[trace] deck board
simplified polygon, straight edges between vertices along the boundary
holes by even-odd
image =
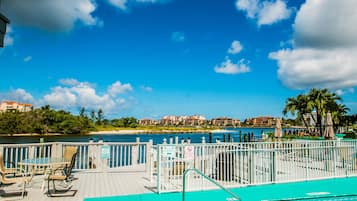
[[[148,180],[149,176],[144,172],[109,172],[105,173],[85,172],[78,172],[73,175],[78,179],[73,181],[71,190],[77,190],[76,196],[64,197],[57,197],[51,198],[47,197],[46,193],[41,191],[41,186],[43,177],[37,175],[33,180],[33,184],[27,188],[27,196],[22,200],[41,201],[49,200],[60,201],[73,201],[82,200],[89,197],[98,197],[113,196],[133,194],[152,193],[150,189],[156,186]],[[0,200],[18,200],[18,197],[4,198],[0,197]],[[70,193],[69,192],[62,195],[66,195]],[[47,189],[47,182],[46,187]]]

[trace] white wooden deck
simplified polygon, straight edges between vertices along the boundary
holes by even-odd
[[[144,172],[120,172],[122,173],[114,172],[103,173],[85,172],[77,172],[73,174],[77,179],[72,182],[72,186],[71,191],[69,191],[58,195],[62,197],[48,197],[45,192],[41,191],[41,187],[43,179],[44,178],[40,176],[36,176],[31,183],[30,187],[26,187],[27,195],[23,200],[40,201],[44,200],[65,201],[72,201],[83,200],[84,198],[95,197],[115,196],[120,195],[136,194],[149,193],[153,193],[155,187],[154,184],[149,181],[149,176]],[[19,197],[0,197],[0,200],[19,200]],[[56,185],[56,188],[61,189],[61,185]],[[74,196],[72,196],[74,192],[76,192]],[[46,190],[47,188],[47,182],[46,184]]]

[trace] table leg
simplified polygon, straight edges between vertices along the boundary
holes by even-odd
[[[45,167],[44,172],[44,176],[43,181],[41,187],[41,191],[44,192],[45,192],[45,189],[46,179],[48,179],[49,173],[50,168]]]

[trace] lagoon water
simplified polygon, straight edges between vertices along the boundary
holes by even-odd
[[[180,142],[183,138],[185,140],[190,139],[192,143],[197,143],[201,142],[203,136],[204,138],[205,136],[206,142],[209,142],[209,133],[183,133],[182,134],[176,133],[172,134],[168,133],[162,134],[122,134],[118,135],[112,134],[88,135],[74,135],[52,136],[48,136],[44,137],[44,142],[88,142],[91,138],[95,142],[101,139],[105,142],[135,142],[138,136],[142,142],[146,142],[152,139],[155,144],[162,143],[165,137],[169,143],[169,138],[175,138],[177,135]],[[249,133],[253,133],[255,139],[261,139],[262,133],[267,133],[274,132],[274,128],[228,128],[229,132],[225,133],[213,133],[212,137],[212,141],[214,142],[218,139],[223,142],[224,136],[228,139],[229,134],[235,143],[240,141],[240,133],[243,135]],[[29,143],[35,143],[40,142],[40,136],[13,137],[0,137],[0,144]],[[295,129],[282,129],[288,131],[292,131]]]

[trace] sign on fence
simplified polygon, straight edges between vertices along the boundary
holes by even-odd
[[[103,145],[101,149],[101,158],[104,159],[109,159],[110,157],[110,146],[106,145]]]
[[[166,146],[164,147],[163,148],[163,153],[162,153],[164,157],[175,157],[176,151],[176,147],[174,146]]]
[[[194,146],[186,146],[184,149],[184,154],[185,160],[194,160]]]

